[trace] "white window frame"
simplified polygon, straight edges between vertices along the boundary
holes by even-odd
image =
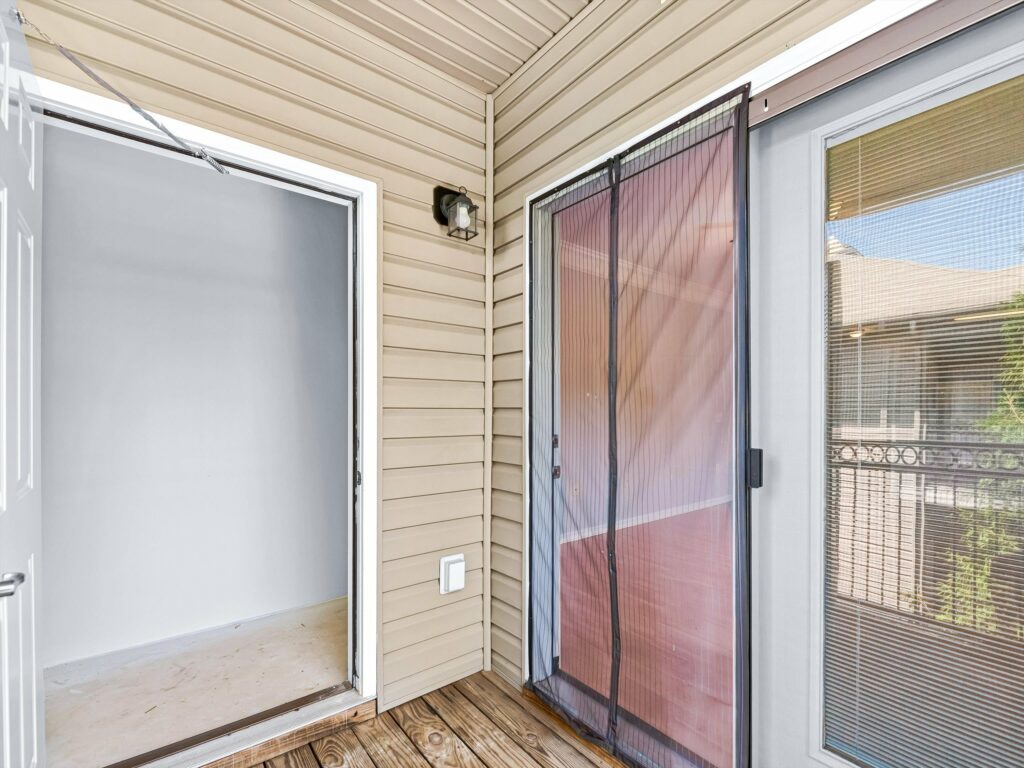
[[[1024,73],[1024,43],[1020,43],[951,71],[821,127],[811,133],[809,187],[811,191],[811,211],[817,211],[818,221],[811,235],[810,266],[812,332],[810,342],[810,381],[814,400],[809,407],[811,461],[809,498],[819,505],[809,514],[811,551],[810,556],[811,599],[809,622],[809,690],[808,755],[826,768],[858,768],[855,764],[825,749],[823,742],[824,713],[824,588],[826,487],[825,437],[826,379],[827,354],[825,334],[826,322],[824,262],[825,258],[827,193],[825,159],[828,148],[949,102]]]
[[[348,517],[348,564],[356,556],[357,638],[352,628],[353,616],[349,611],[349,638],[356,638],[357,666],[360,675],[351,677],[354,689],[155,762],[154,767],[199,766],[333,715],[377,696],[378,666],[379,551],[378,546],[380,443],[379,436],[380,360],[379,285],[382,191],[379,181],[363,178],[161,115],[155,115],[162,124],[184,141],[204,147],[220,160],[231,162],[258,173],[250,173],[230,168],[230,173],[317,197],[346,207],[355,230],[356,248],[349,255],[349,275],[356,257],[356,279],[349,281],[349,325],[352,329],[353,306],[358,306],[357,364],[359,413],[361,486],[358,510]],[[169,140],[124,103],[37,76],[43,107],[59,114],[122,133],[134,138],[109,138],[161,153],[166,150],[135,141],[140,137],[167,146]],[[349,389],[349,446],[353,444],[354,415],[351,385]],[[347,468],[339,468],[347,474],[347,500],[353,498],[353,473]],[[318,194],[315,189],[343,195],[356,201],[354,222],[351,202],[326,194]],[[207,167],[204,161],[183,156],[183,160]],[[358,516],[358,526],[353,537],[353,518]],[[270,174],[280,181],[263,177],[260,173]],[[73,123],[61,121],[62,127],[73,127]],[[288,182],[315,188],[300,188]]]

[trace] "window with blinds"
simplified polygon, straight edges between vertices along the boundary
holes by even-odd
[[[874,768],[1018,767],[1024,765],[1024,77],[1017,77],[827,149],[826,306],[827,355],[823,740],[827,748],[856,763]]]

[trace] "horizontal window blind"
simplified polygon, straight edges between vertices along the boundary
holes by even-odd
[[[824,746],[862,765],[887,768],[1006,767],[1024,765],[1024,79],[1020,76],[827,149],[826,335],[827,339],[824,657]]]

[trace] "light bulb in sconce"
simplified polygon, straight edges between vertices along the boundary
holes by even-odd
[[[456,208],[455,222],[457,227],[460,229],[469,229],[471,221],[469,210],[469,206],[464,203],[459,203]]]
[[[446,228],[449,236],[468,241],[478,235],[477,219],[478,207],[468,195],[465,187],[461,187],[457,190],[445,187],[439,186],[434,188],[434,203],[433,210],[435,221]]]

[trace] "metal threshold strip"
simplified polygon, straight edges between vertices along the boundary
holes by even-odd
[[[108,765],[103,768],[137,768],[161,759],[174,755],[202,744],[274,718],[286,713],[339,695],[352,689],[351,683],[348,682],[332,686],[241,719],[126,759]]]

